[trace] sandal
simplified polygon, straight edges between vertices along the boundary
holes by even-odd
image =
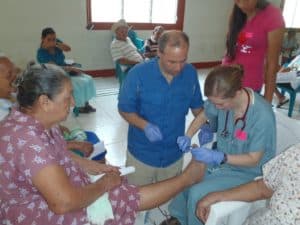
[[[88,113],[91,111],[86,107],[78,107],[78,112],[81,113]]]
[[[280,107],[289,102],[289,100],[290,99],[284,99],[281,103],[280,101],[276,107],[278,108],[282,108]]]
[[[97,110],[90,105],[88,104],[84,107],[90,112],[97,112],[95,111]]]

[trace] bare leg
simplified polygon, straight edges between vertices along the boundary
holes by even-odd
[[[140,202],[139,211],[145,210],[149,209],[154,208],[166,202],[180,192],[185,188],[193,184],[197,183],[201,181],[205,172],[205,164],[192,160],[183,173],[175,177],[156,183],[140,187]]]
[[[285,98],[285,96],[281,94],[277,88],[275,88],[274,92],[276,96],[278,99],[279,103],[281,103]]]

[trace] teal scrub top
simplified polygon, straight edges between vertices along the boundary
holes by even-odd
[[[249,108],[245,118],[244,139],[239,136],[237,138],[236,132],[242,128],[243,122],[240,120],[235,124],[233,111],[230,110],[228,114],[227,125],[228,136],[226,138],[222,133],[225,128],[227,110],[217,109],[214,104],[207,100],[204,105],[205,113],[208,118],[213,117],[218,117],[217,140],[217,148],[218,150],[228,154],[243,154],[253,152],[263,151],[264,153],[260,161],[257,165],[252,167],[240,166],[235,166],[227,164],[221,165],[225,169],[226,167],[231,169],[258,176],[262,174],[262,165],[275,156],[276,148],[276,127],[275,116],[271,106],[268,102],[263,99],[264,98],[250,89],[246,89],[255,97],[250,101]]]

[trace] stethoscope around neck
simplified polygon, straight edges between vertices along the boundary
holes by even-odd
[[[241,121],[242,125],[241,130],[243,131],[246,125],[246,115],[248,111],[250,103],[250,96],[248,92],[244,87],[243,90],[245,90],[245,91],[247,95],[247,106],[245,111],[242,117],[237,118],[235,121],[234,125],[236,126],[239,121]],[[229,136],[229,132],[227,127],[228,121],[228,119],[229,111],[226,112],[225,125],[223,131],[221,133],[221,137],[226,138]]]

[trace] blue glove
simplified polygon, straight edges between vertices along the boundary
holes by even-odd
[[[191,145],[191,138],[187,136],[181,136],[177,138],[177,143],[181,151],[185,153],[188,152],[189,152]]]
[[[163,139],[163,137],[159,128],[159,127],[150,123],[149,123],[145,126],[144,131],[144,132],[146,136],[150,142],[155,142],[159,141]]]
[[[215,150],[212,150],[204,147],[201,147],[197,148],[193,148],[191,151],[193,158],[198,161],[202,162],[206,164],[214,165],[220,165],[221,163],[224,159],[225,155],[223,152]]]
[[[206,124],[202,125],[200,129],[201,129],[198,134],[198,137],[200,146],[202,146],[212,141],[213,139],[213,133],[211,128],[209,124],[205,123]]]

